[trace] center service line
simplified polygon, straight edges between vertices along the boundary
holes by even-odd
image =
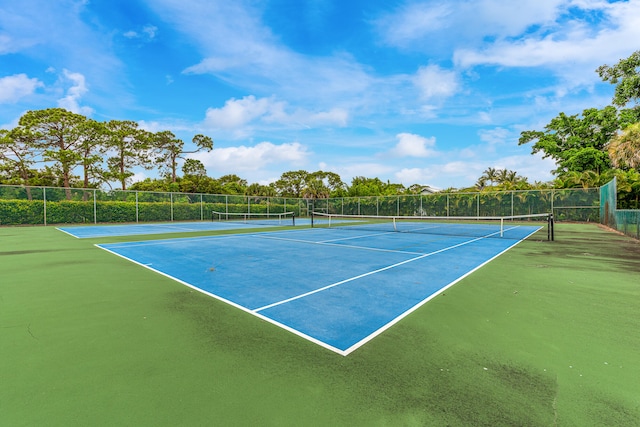
[[[277,302],[252,310],[254,312],[258,312],[280,305],[323,291],[355,280],[387,270],[424,258],[440,253],[486,238],[488,236],[483,236],[464,242],[429,253],[400,262],[395,264],[372,271],[350,278],[337,282],[315,290],[311,291]]]

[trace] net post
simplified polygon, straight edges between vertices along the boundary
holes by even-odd
[[[504,229],[504,219],[502,216],[500,219],[500,237],[503,237]]]
[[[553,213],[550,213],[548,217],[548,240],[553,241],[555,240],[554,235],[554,222]]]
[[[314,214],[313,209],[310,213],[311,228],[314,228]]]
[[[295,212],[293,212],[292,215],[292,226],[295,226]]]

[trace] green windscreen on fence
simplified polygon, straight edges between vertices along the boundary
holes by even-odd
[[[475,216],[479,217],[494,216],[528,215],[551,211],[558,221],[598,222],[598,217],[600,202],[598,188],[574,189],[519,190],[511,191],[460,193],[438,193],[422,195],[378,196],[353,197],[320,199],[314,201],[314,211],[330,214],[347,215],[410,216],[434,216],[438,217]]]
[[[600,222],[605,225],[634,238],[640,239],[640,210],[624,209],[617,209],[617,182],[615,178],[600,188],[600,195],[601,199],[600,206]]]
[[[608,183],[600,187],[600,222],[612,228],[616,228],[615,219],[615,215],[617,199],[617,192],[616,177]]]

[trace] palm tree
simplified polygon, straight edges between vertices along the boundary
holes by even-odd
[[[594,171],[588,170],[581,173],[581,180],[582,188],[594,188],[600,186],[600,175]]]
[[[640,123],[635,123],[624,129],[622,133],[617,135],[610,140],[608,147],[609,155],[614,166],[620,168],[625,167],[639,169],[640,167]]]
[[[488,181],[491,187],[494,183],[499,181],[500,171],[492,167],[488,167],[483,173],[483,174],[479,180],[483,185]]]
[[[498,170],[498,181],[502,190],[511,190],[516,188],[517,184],[521,181],[521,177],[516,174],[518,172],[505,169]]]

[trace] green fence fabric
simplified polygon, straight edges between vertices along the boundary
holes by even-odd
[[[615,215],[617,195],[616,182],[615,177],[614,179],[600,188],[600,223],[615,228]]]
[[[634,238],[640,239],[640,210],[621,209],[617,209],[617,182],[615,178],[600,188],[600,222],[605,225]]]
[[[321,199],[314,201],[314,209],[319,212],[344,215],[426,216],[501,216],[524,215],[542,213],[553,213],[559,221],[589,221],[598,222],[599,202],[599,188],[590,189],[566,189],[462,193],[439,193],[424,195],[410,195]]]

